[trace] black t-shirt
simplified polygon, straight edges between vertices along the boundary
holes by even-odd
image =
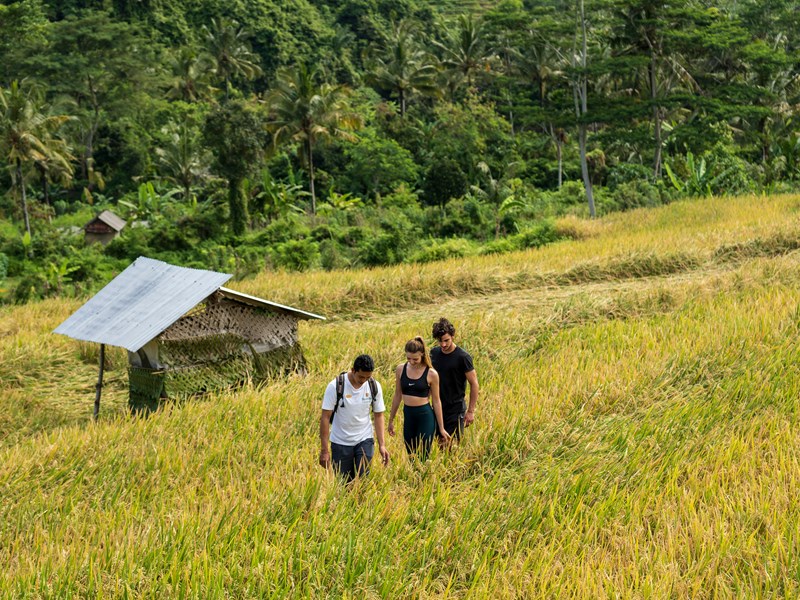
[[[440,397],[444,410],[465,410],[466,374],[474,369],[472,357],[458,345],[450,354],[446,354],[437,346],[431,349],[431,361],[440,378]]]

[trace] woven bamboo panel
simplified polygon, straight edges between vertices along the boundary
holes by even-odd
[[[148,369],[129,366],[130,391],[129,404],[133,411],[155,411],[166,399],[179,400],[203,394],[209,391],[227,389],[247,381],[258,382],[293,372],[305,373],[305,362],[300,344],[296,344],[263,353],[250,354],[243,352],[212,363],[203,363],[178,368],[156,369]]]
[[[160,341],[176,341],[229,333],[236,335],[253,344],[257,344],[263,349],[275,348],[297,343],[297,320],[290,315],[269,312],[225,299],[211,297],[201,308],[186,315],[172,325],[159,336]]]

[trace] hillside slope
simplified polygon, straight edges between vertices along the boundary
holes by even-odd
[[[0,311],[0,394],[3,403],[0,526],[0,596],[5,597],[404,597],[639,597],[794,596],[800,593],[797,495],[800,490],[798,332],[800,325],[800,197],[708,199],[572,225],[586,238],[516,255],[360,272],[263,275],[241,290],[328,314],[332,321],[304,326],[301,332],[311,374],[191,402],[140,421],[124,416],[124,355],[112,354],[111,389],[99,424],[88,424],[97,350],[47,333],[81,302],[55,301]],[[318,409],[323,385],[359,351],[375,355],[383,382],[402,359],[402,344],[444,313],[457,323],[462,344],[474,354],[482,385],[478,420],[458,450],[419,466],[405,459],[401,440],[391,439],[392,463],[347,491],[316,465]]]

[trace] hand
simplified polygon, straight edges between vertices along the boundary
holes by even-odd
[[[329,468],[331,464],[331,460],[330,453],[324,450],[320,452],[319,459],[319,464],[324,468]]]
[[[450,435],[446,430],[442,429],[440,431],[440,437],[439,441],[441,445],[441,446],[445,447],[449,445],[452,440],[452,439]]]
[[[381,457],[382,463],[383,465],[387,465],[389,463],[390,457],[389,453],[386,447],[387,446],[381,446],[379,450]]]
[[[475,418],[474,411],[467,411],[465,415],[464,422],[464,427],[468,427],[473,423]]]
[[[395,436],[395,431],[394,424],[392,420],[390,420],[388,424],[388,432],[390,436]]]

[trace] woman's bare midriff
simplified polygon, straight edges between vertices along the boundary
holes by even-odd
[[[429,400],[426,396],[425,398],[416,396],[402,395],[402,401],[405,406],[416,407],[423,406],[429,403]]]

